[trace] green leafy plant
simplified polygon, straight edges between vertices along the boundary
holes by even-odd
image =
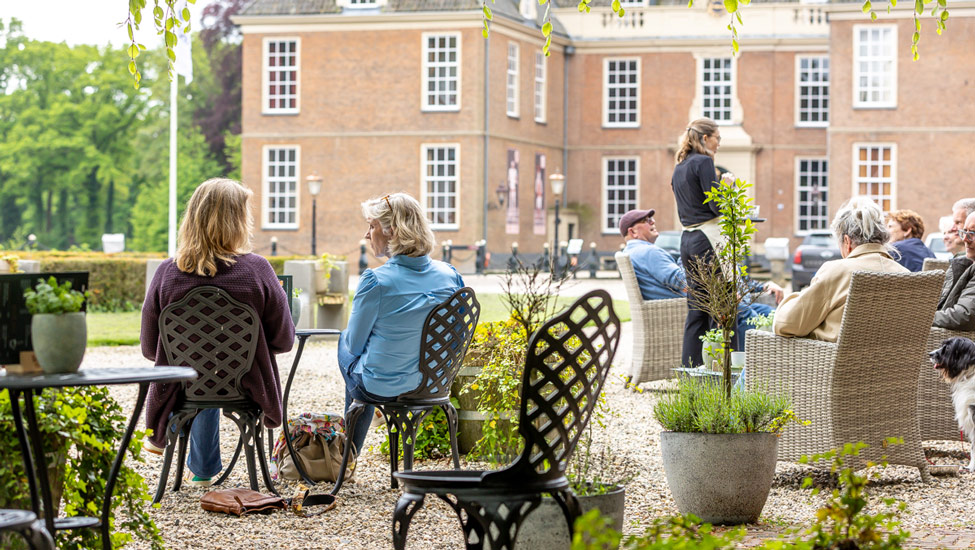
[[[4,253],[0,253],[0,262],[6,262],[9,267],[9,271],[12,273],[19,273],[19,263],[20,257],[14,254]]]
[[[601,515],[597,508],[586,513],[576,521],[571,550],[603,550],[619,548],[625,550],[662,550],[666,549],[679,550],[716,550],[736,548],[744,537],[746,530],[742,527],[734,528],[720,534],[715,534],[710,524],[700,522],[699,518],[692,515],[657,518],[648,526],[643,534],[625,537],[613,528],[611,519]]]
[[[31,314],[56,314],[71,313],[80,311],[88,292],[83,293],[72,289],[70,280],[59,285],[55,277],[51,276],[47,282],[39,279],[35,289],[27,289],[24,293],[26,300],[26,307]]]
[[[745,321],[746,323],[758,329],[770,327],[773,325],[774,317],[774,310],[767,315],[759,314],[754,316]]]
[[[791,531],[777,539],[765,541],[759,548],[769,550],[900,550],[911,534],[900,527],[899,517],[906,507],[903,503],[891,498],[882,499],[880,510],[872,510],[867,488],[870,480],[879,476],[880,470],[870,467],[878,465],[868,462],[868,469],[859,474],[846,464],[847,457],[857,456],[867,445],[862,443],[846,444],[843,448],[801,458],[800,463],[831,462],[831,472],[837,477],[837,485],[816,512],[813,524],[805,529]],[[583,515],[576,521],[571,550],[600,550],[620,548],[627,550],[700,549],[729,549],[738,547],[746,532],[741,526],[719,535],[713,534],[710,524],[703,524],[694,516],[658,518],[640,535],[626,537],[614,529],[610,519],[593,510]],[[812,487],[812,479],[808,476],[803,483],[804,488]],[[888,438],[884,444],[898,444],[901,440]],[[813,495],[820,495],[820,489],[813,488]]]
[[[438,459],[449,457],[451,452],[448,422],[442,409],[436,408],[425,417],[416,435],[416,441],[414,447],[414,458],[419,460],[428,459]],[[380,452],[388,456],[390,452],[388,433],[386,426],[380,426],[375,429],[382,432],[383,440],[379,448]],[[404,457],[402,434],[399,440],[399,456]]]
[[[471,455],[488,459],[498,463],[505,462],[508,456],[519,451],[522,441],[517,429],[518,425],[517,411],[520,405],[520,394],[527,343],[527,334],[522,323],[511,318],[505,321],[479,323],[473,336],[466,364],[481,364],[482,368],[475,377],[460,390],[461,396],[469,393],[475,396],[477,409],[485,418],[482,428],[482,437],[471,450]]]
[[[66,515],[99,516],[106,481],[128,421],[119,405],[103,386],[46,390],[34,399],[38,423],[48,457],[55,457],[51,468],[61,467],[56,477],[63,479],[62,509]],[[132,462],[145,462],[141,452],[144,432],[136,431],[128,448],[114,490],[114,508],[110,516],[112,548],[120,548],[137,538],[155,550],[164,549],[160,533],[147,510],[151,500],[145,479],[132,468]],[[8,392],[0,392],[0,455],[7,459],[0,462],[0,508],[29,508],[30,499],[15,431]],[[67,549],[93,549],[102,547],[100,531],[91,529],[56,532],[58,548]],[[0,537],[0,548],[12,542]]]
[[[770,394],[760,391],[736,390],[728,398],[719,384],[707,381],[700,381],[684,378],[679,381],[679,391],[663,395],[654,407],[654,417],[665,430],[680,432],[709,433],[744,433],[763,432],[779,434],[790,422],[802,423],[791,409],[791,400],[788,396]]]
[[[705,204],[712,202],[718,206],[721,216],[719,223],[723,244],[718,246],[713,257],[695,257],[688,262],[687,275],[695,284],[690,286],[688,300],[696,308],[707,313],[715,323],[722,334],[723,350],[721,362],[726,397],[731,397],[731,361],[732,339],[737,321],[738,306],[743,300],[760,292],[742,283],[747,276],[747,267],[743,261],[750,253],[750,241],[757,230],[749,216],[752,200],[746,193],[750,185],[741,180],[730,181],[724,179],[705,193]]]
[[[332,270],[338,266],[338,262],[345,261],[345,256],[331,254],[326,252],[322,254],[318,261],[320,267],[323,272],[323,275],[326,280],[330,279]]]

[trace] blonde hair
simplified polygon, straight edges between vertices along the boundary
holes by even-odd
[[[681,141],[675,156],[675,164],[680,164],[690,153],[694,152],[705,155],[712,156],[712,152],[707,149],[704,142],[705,137],[713,135],[718,130],[718,126],[716,122],[709,118],[699,118],[690,123],[682,136]]]
[[[418,201],[406,193],[393,193],[383,197],[371,199],[361,203],[362,214],[367,221],[376,220],[380,223],[384,234],[388,240],[389,256],[402,255],[416,257],[429,254],[435,245],[435,238],[424,213]]]
[[[907,209],[903,209],[889,213],[889,219],[894,221],[900,225],[902,230],[910,233],[910,237],[920,239],[922,239],[925,232],[925,228],[923,220],[919,214],[912,210]]]
[[[854,247],[867,243],[886,244],[889,239],[889,234],[885,225],[885,219],[882,209],[871,199],[867,197],[854,197],[845,202],[836,213],[831,225],[832,232],[839,243],[842,244],[842,236],[849,236]]]
[[[253,219],[248,202],[253,193],[238,182],[224,178],[212,178],[199,185],[188,202],[179,230],[175,262],[180,271],[211,277],[217,274],[217,260],[233,265],[235,256],[250,252],[253,226]]]

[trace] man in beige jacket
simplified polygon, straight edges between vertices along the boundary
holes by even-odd
[[[830,227],[838,239],[843,259],[826,262],[819,269],[809,287],[798,293],[792,293],[780,303],[775,315],[773,329],[775,333],[782,336],[803,337],[832,342],[837,340],[853,271],[869,271],[893,273],[905,273],[909,271],[892,259],[886,247],[889,236],[885,226],[885,216],[877,204],[866,197],[856,197],[844,204],[837,213]]]

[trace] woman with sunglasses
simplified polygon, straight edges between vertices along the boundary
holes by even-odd
[[[465,285],[461,277],[450,264],[430,259],[429,255],[434,245],[434,237],[420,204],[407,193],[395,193],[361,203],[361,211],[369,226],[364,236],[375,256],[389,258],[383,266],[363,271],[354,297],[348,327],[341,335],[338,346],[339,367],[346,384],[345,408],[347,413],[354,399],[377,402],[394,400],[397,396],[415,389],[421,382],[418,356],[424,320],[431,310]],[[369,421],[359,421],[351,438],[356,454],[360,451],[370,426]],[[375,408],[367,405],[361,418],[371,419]]]

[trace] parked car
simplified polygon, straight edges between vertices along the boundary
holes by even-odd
[[[681,231],[660,231],[657,239],[655,243],[657,246],[667,251],[679,263],[681,254],[680,253]]]
[[[824,262],[841,258],[841,253],[831,232],[807,234],[795,252],[792,269],[792,287],[795,292],[809,285],[817,270]]]
[[[944,260],[951,260],[952,254],[946,250],[943,238],[943,233],[938,232],[929,234],[925,239],[925,244],[935,255],[937,259]]]

